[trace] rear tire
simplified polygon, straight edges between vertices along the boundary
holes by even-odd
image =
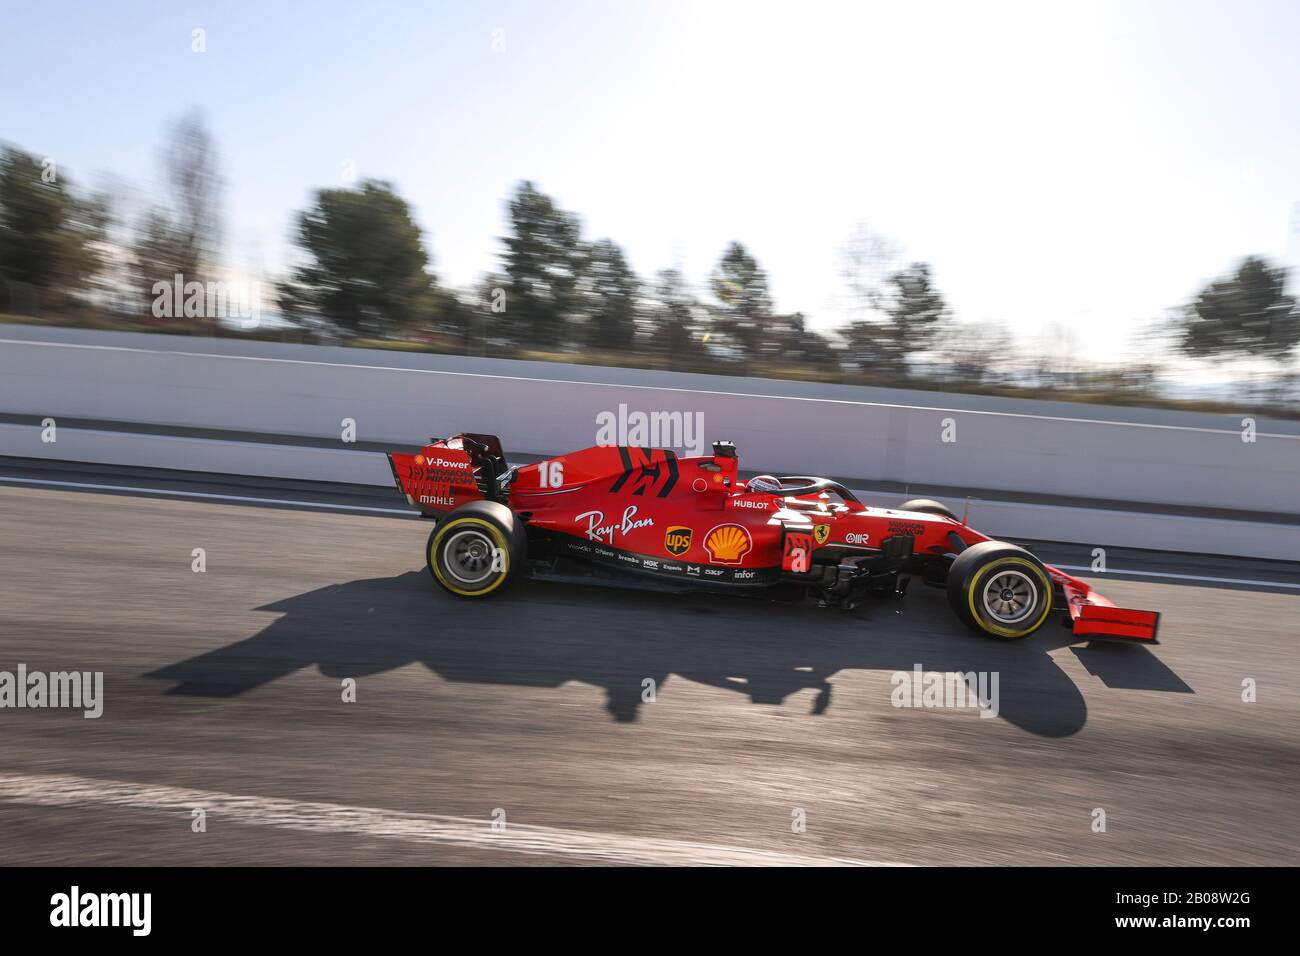
[[[457,597],[480,598],[493,594],[518,577],[527,558],[527,536],[522,526],[511,510],[498,502],[474,501],[458,507],[441,520],[430,535],[426,548],[426,562],[431,575],[440,586]]]
[[[899,506],[896,510],[941,515],[958,521],[955,514],[948,508],[942,504],[930,499],[912,499]]]
[[[1025,549],[999,541],[986,541],[961,551],[949,569],[947,584],[949,603],[959,618],[971,628],[983,634],[1005,640],[1017,640],[1028,636],[1041,627],[1051,613],[1053,602],[1053,588],[1051,579],[1042,563]]]

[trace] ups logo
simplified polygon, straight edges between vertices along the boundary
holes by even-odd
[[[684,554],[690,549],[693,537],[692,528],[681,526],[672,526],[667,529],[665,537],[665,548],[670,555],[679,556]]]

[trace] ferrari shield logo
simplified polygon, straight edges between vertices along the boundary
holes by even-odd
[[[681,556],[689,550],[692,542],[693,533],[691,528],[683,526],[671,526],[666,530],[665,541],[665,548],[668,553],[674,556]]]
[[[813,530],[813,536],[815,541],[818,546],[824,545],[829,538],[831,529],[829,524],[815,524]]]

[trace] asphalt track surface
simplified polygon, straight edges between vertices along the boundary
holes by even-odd
[[[528,581],[488,602],[460,602],[435,588],[422,563],[429,523],[400,515],[401,500],[291,489],[186,484],[190,498],[156,475],[81,480],[162,492],[74,488],[75,475],[26,473],[0,487],[0,669],[104,671],[105,713],[95,721],[69,710],[0,709],[0,859],[9,864],[534,864],[538,863],[1293,864],[1299,862],[1300,575],[1290,566],[1135,553],[1109,554],[1112,574],[1088,578],[1117,602],[1164,612],[1158,648],[1072,643],[1068,630],[1050,625],[1028,641],[1000,644],[962,630],[939,592],[917,586],[903,602],[876,602],[857,612]],[[922,670],[999,673],[999,714],[891,706],[891,673]],[[1041,545],[1047,561],[1088,563],[1082,549]],[[191,571],[193,548],[206,549],[206,572]],[[1244,679],[1257,682],[1258,701],[1242,702]],[[193,809],[206,811],[206,832],[192,832]],[[346,678],[356,680],[356,702],[341,700]],[[1105,810],[1106,832],[1093,832],[1096,809]],[[1119,567],[1146,569],[1147,578],[1114,574]],[[643,701],[644,680],[655,681],[655,700]],[[277,505],[199,496],[276,499]]]

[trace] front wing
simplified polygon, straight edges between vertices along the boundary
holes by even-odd
[[[1080,637],[1120,639],[1148,644],[1159,644],[1157,636],[1160,614],[1153,611],[1122,608],[1109,599],[1093,590],[1089,585],[1054,568],[1048,569],[1061,587],[1065,596],[1074,634]]]

